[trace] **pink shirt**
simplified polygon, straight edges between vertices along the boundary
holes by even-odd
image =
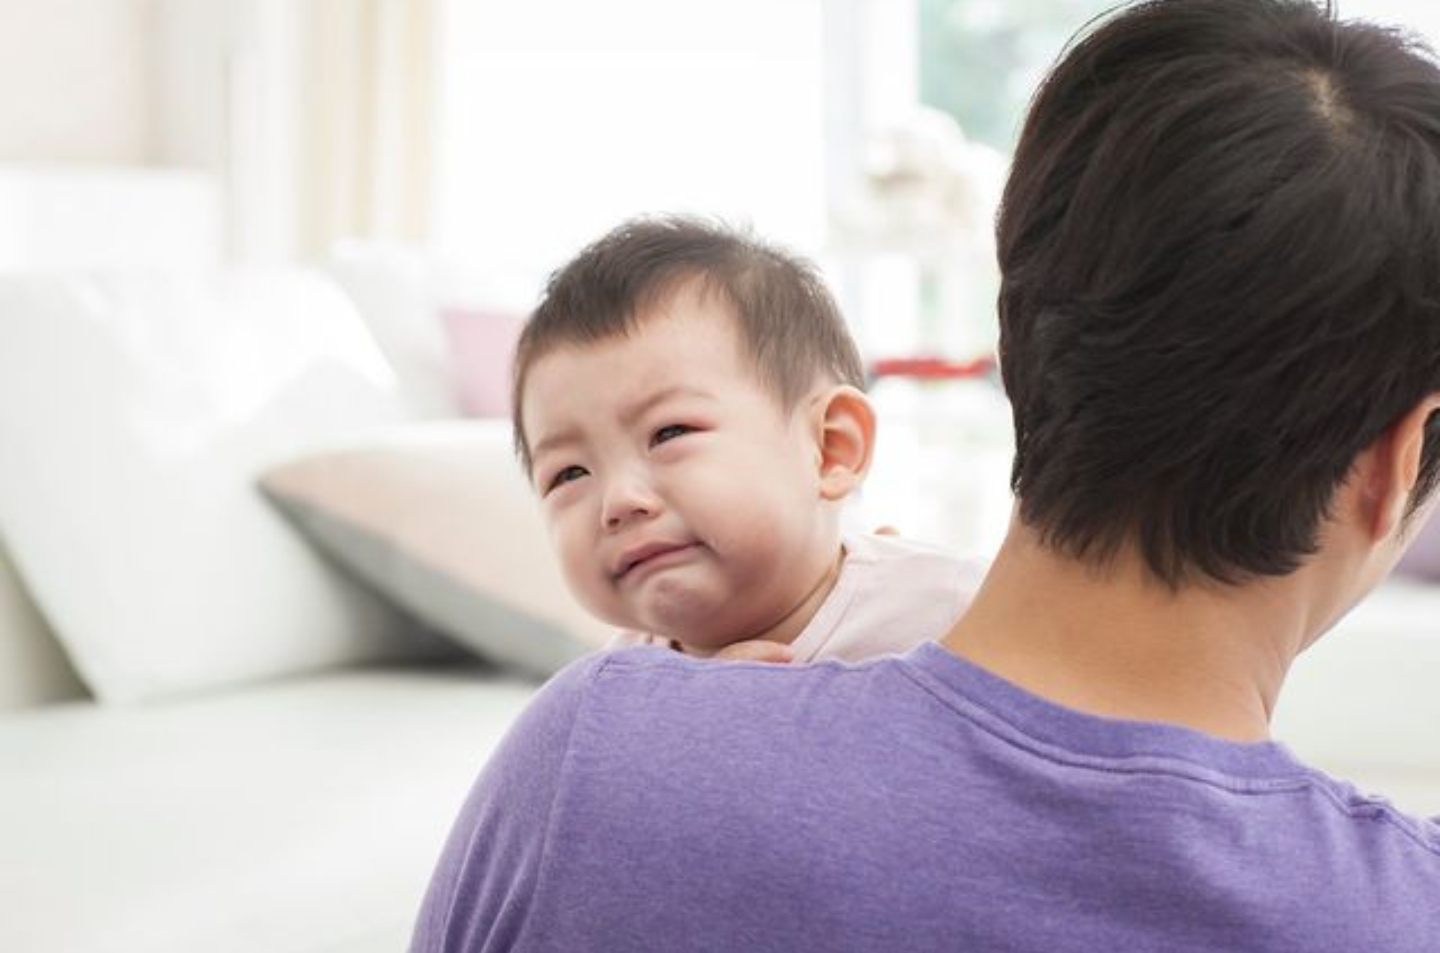
[[[845,557],[834,588],[793,644],[796,664],[831,659],[858,661],[881,655],[905,653],[916,645],[942,637],[970,604],[988,565],[976,558],[960,558],[937,548],[893,536],[862,535],[844,538]],[[620,633],[611,643],[612,648],[642,645],[668,645],[668,640],[653,634],[629,631]]]

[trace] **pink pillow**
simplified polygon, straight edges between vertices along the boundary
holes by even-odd
[[[498,309],[450,307],[439,311],[449,345],[451,365],[463,412],[470,417],[508,417],[510,412],[511,367],[519,335],[525,320],[524,314]]]
[[[1432,514],[1425,525],[1418,530],[1416,537],[1395,569],[1397,574],[1434,581],[1440,581],[1440,517]]]

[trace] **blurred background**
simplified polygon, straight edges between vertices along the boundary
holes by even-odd
[[[1113,4],[1092,0],[740,0],[727,3],[432,0],[0,0],[0,197],[13,196],[0,222],[0,265],[161,258],[133,233],[137,215],[156,231],[181,236],[183,257],[268,264],[383,258],[423,272],[437,310],[483,311],[497,321],[447,346],[446,360],[482,365],[504,341],[503,317],[525,313],[551,268],[624,217],[643,212],[690,211],[748,225],[821,263],[869,359],[925,356],[963,362],[991,353],[995,335],[991,219],[1025,104],[1039,77],[1075,29]],[[983,381],[921,384],[896,376],[875,387],[886,425],[864,515],[946,544],[988,549],[1005,526],[1006,415]],[[1349,0],[1342,12],[1440,28],[1440,13],[1399,0]],[[459,386],[487,392],[494,367],[459,367]],[[933,443],[958,436],[965,454],[932,453]]]
[[[1106,5],[1085,0],[739,0],[721,5],[640,0],[504,3],[467,0],[0,0],[0,197],[8,180],[12,197],[0,228],[0,264],[114,264],[216,260],[249,264],[361,261],[422,273],[435,310],[490,315],[492,323],[445,345],[462,387],[484,392],[510,317],[531,307],[546,275],[582,245],[624,218],[641,212],[688,211],[748,226],[816,260],[830,279],[868,359],[927,356],[962,362],[989,354],[994,341],[991,218],[1023,107],[1038,77],[1072,30]],[[951,545],[988,547],[1004,526],[1005,411],[985,379],[928,385],[894,376],[875,387],[883,412],[882,449],[863,515]],[[963,471],[930,452],[937,430],[968,435]]]

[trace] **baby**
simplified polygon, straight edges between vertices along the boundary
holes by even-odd
[[[841,535],[841,506],[860,486],[871,461],[876,426],[857,350],[828,291],[809,265],[745,234],[687,218],[660,218],[627,222],[587,248],[554,275],[522,334],[515,361],[513,413],[517,452],[536,491],[569,587],[589,612],[626,631],[619,644],[660,644],[694,656],[775,661],[856,660],[909,649],[944,634],[969,603],[985,567],[891,536]]]

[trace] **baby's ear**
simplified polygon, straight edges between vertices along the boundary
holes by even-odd
[[[874,410],[865,394],[853,386],[838,385],[823,395],[818,408],[817,429],[820,470],[820,492],[823,499],[837,501],[845,498],[859,486],[870,466],[873,450],[876,424]]]

